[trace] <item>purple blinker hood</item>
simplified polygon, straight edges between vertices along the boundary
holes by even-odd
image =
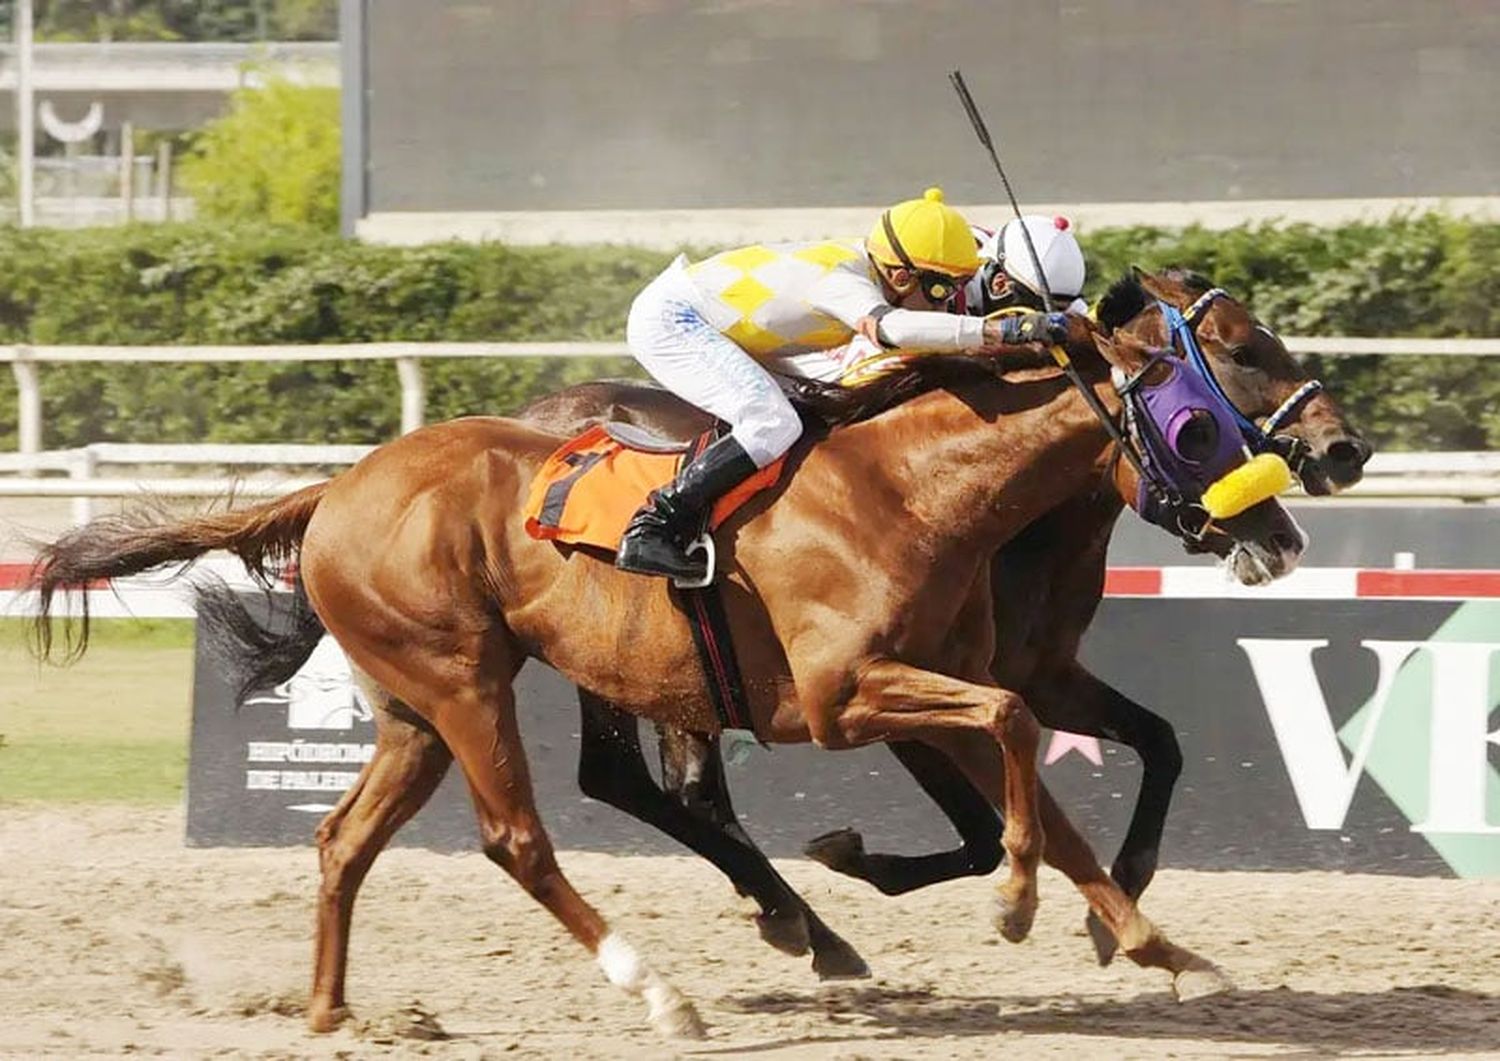
[[[1155,352],[1147,365],[1126,386],[1124,393],[1147,472],[1159,490],[1193,505],[1199,501],[1205,489],[1247,460],[1246,446],[1235,414],[1215,387],[1188,362],[1169,349]],[[1170,514],[1144,477],[1139,488],[1137,510],[1148,520],[1167,527]],[[1157,364],[1168,368],[1167,379],[1155,384],[1145,382],[1142,376]]]

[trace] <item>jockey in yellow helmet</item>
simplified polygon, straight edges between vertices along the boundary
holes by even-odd
[[[682,468],[674,481],[653,492],[625,532],[617,557],[619,568],[689,581],[703,578],[705,561],[686,552],[686,543],[716,500],[757,469],[784,455],[802,433],[800,419],[773,375],[808,375],[802,359],[846,346],[858,330],[874,334],[883,345],[916,351],[963,351],[1058,338],[1066,325],[1043,315],[992,321],[946,312],[980,264],[969,223],[932,187],[920,198],[902,202],[881,213],[866,240],[754,245],[730,250],[691,265],[681,255],[636,297],[628,316],[627,341],[634,356],[662,386],[728,424],[731,431]]]

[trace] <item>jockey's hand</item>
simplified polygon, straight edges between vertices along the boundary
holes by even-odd
[[[882,346],[879,334],[879,322],[877,318],[868,315],[858,319],[855,324],[854,332],[878,348]]]
[[[1037,312],[1017,315],[1009,315],[985,323],[985,340],[1000,345],[1023,345],[1037,343],[1050,345],[1064,342],[1068,335],[1068,319],[1066,314],[1060,312],[1044,313]],[[994,326],[993,339],[990,326]]]

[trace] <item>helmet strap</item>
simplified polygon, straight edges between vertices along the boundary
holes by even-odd
[[[882,226],[889,246],[905,269],[911,274],[914,286],[919,289],[930,303],[944,303],[953,298],[962,285],[954,278],[946,277],[930,270],[925,271],[917,267],[905,249],[895,231],[890,210],[886,210],[881,217]],[[899,291],[907,291],[905,287],[899,287],[892,282],[892,287]]]

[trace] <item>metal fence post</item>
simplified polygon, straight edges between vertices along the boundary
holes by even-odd
[[[86,481],[93,478],[97,470],[97,458],[91,447],[86,446],[77,451],[69,467],[69,478],[74,481]],[[79,494],[72,499],[72,518],[75,526],[83,526],[92,520],[92,498],[85,494]]]
[[[409,357],[398,357],[396,363],[402,392],[401,405],[401,433],[406,434],[419,428],[424,424],[425,404],[425,385],[419,359]]]
[[[18,453],[34,455],[40,453],[42,440],[42,411],[38,369],[36,363],[29,358],[29,348],[19,345],[16,349],[16,359],[12,361],[12,369],[18,388]],[[37,473],[35,468],[22,471],[22,475],[33,476]]]

